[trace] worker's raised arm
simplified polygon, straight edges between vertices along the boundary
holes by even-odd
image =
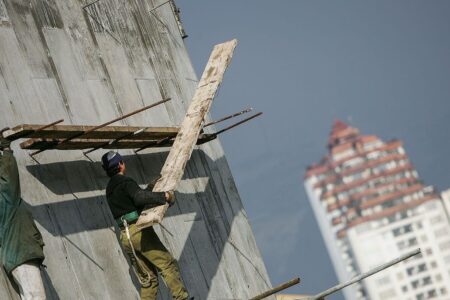
[[[161,192],[154,192],[147,190],[141,189],[135,181],[131,180],[126,183],[126,189],[129,195],[133,200],[136,207],[153,206],[157,206],[166,204],[166,198],[165,193]]]

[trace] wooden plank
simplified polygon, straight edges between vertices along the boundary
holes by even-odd
[[[191,155],[201,130],[201,126],[204,119],[211,106],[212,101],[223,78],[225,70],[230,63],[235,48],[237,44],[236,39],[220,44],[214,47],[187,112],[169,154],[161,171],[161,177],[155,185],[153,191],[158,192],[170,191],[175,190],[182,177],[187,162]],[[145,228],[161,222],[168,207],[168,204],[143,211],[136,224],[141,228]]]
[[[111,139],[74,139],[65,143],[61,144],[62,139],[47,139],[37,138],[35,139],[30,139],[20,144],[20,148],[28,150],[34,150],[49,149],[50,146],[56,146],[51,150],[78,150],[95,148],[110,149],[138,149],[143,147],[150,148],[170,147],[174,144],[174,139],[155,139],[153,138],[148,140],[138,139],[126,139],[120,140],[114,143],[109,143]],[[197,144],[202,144],[211,140],[216,137],[214,135],[200,134],[198,139]]]
[[[183,175],[185,166],[190,157],[201,130],[201,125],[206,114],[209,110],[216,92],[223,78],[224,73],[231,60],[234,49],[237,44],[237,39],[215,46],[206,67],[185,117],[181,125],[173,146],[166,161],[161,172],[161,178],[155,185],[154,190],[159,192],[164,191],[174,190]]]
[[[96,126],[74,125],[56,125],[37,132],[35,131],[43,125],[27,124],[22,124],[11,129],[5,132],[4,136],[10,140],[15,140],[21,138],[41,138],[64,139],[89,130]],[[144,127],[130,126],[106,126],[90,133],[83,135],[83,139],[116,139],[132,133],[143,128]],[[148,127],[142,132],[133,136],[133,140],[146,140],[159,139],[167,137],[175,137],[179,129],[175,127]]]

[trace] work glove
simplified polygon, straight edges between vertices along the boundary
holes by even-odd
[[[165,196],[166,200],[169,205],[170,208],[175,202],[175,195],[174,191],[167,191],[166,193],[165,191]]]

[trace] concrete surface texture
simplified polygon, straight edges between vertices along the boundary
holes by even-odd
[[[302,295],[294,294],[277,294],[276,296],[276,300],[298,300],[307,299],[313,296]]]
[[[85,9],[81,8],[88,2],[77,0],[0,0],[0,127],[13,126],[23,123],[47,124],[63,117],[66,124],[96,125],[170,96],[172,101],[113,125],[154,126],[174,126],[180,124],[198,83],[170,5],[165,4],[151,11],[163,2],[138,0],[101,0]],[[122,252],[114,231],[114,223],[104,196],[104,189],[108,180],[99,163],[103,151],[92,152],[90,161],[79,151],[47,151],[36,156],[37,163],[15,142],[13,146],[19,163],[23,199],[27,202],[46,243],[44,282],[49,299],[138,299],[137,283]],[[179,260],[183,278],[191,294],[198,299],[247,299],[268,289],[271,285],[220,143],[218,140],[199,146],[193,154],[177,193],[178,202],[170,210],[162,225],[155,228],[165,244]],[[131,151],[121,151],[125,158],[129,175],[135,178],[139,184],[145,184],[158,175],[169,149],[145,150],[137,156]],[[0,299],[19,299],[4,274],[0,274]],[[170,299],[169,292],[161,285],[160,299]]]

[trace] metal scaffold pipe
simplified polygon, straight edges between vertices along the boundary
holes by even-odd
[[[222,118],[218,120],[207,123],[203,126],[203,128],[219,123],[241,115],[249,112],[253,110],[253,108],[248,108],[244,110],[230,115]]]
[[[89,130],[78,133],[72,136],[61,141],[56,144],[34,152],[29,155],[34,156],[36,156],[35,155],[47,150],[53,149],[62,144],[64,144],[76,138],[82,137],[83,136],[96,130],[100,129],[118,121],[122,120],[131,116],[159,105],[171,100],[171,98],[165,98],[165,99],[131,112],[102,124],[95,127]]]
[[[290,287],[299,283],[300,282],[300,278],[295,278],[274,288],[271,289],[257,296],[250,299],[251,300],[260,300],[270,296],[276,293],[286,289]]]
[[[365,273],[359,275],[346,282],[335,286],[308,299],[309,300],[318,300],[330,295],[336,292],[341,290],[346,287],[364,279],[375,274],[392,266],[405,260],[421,253],[420,248],[399,257],[391,261],[377,267]]]

